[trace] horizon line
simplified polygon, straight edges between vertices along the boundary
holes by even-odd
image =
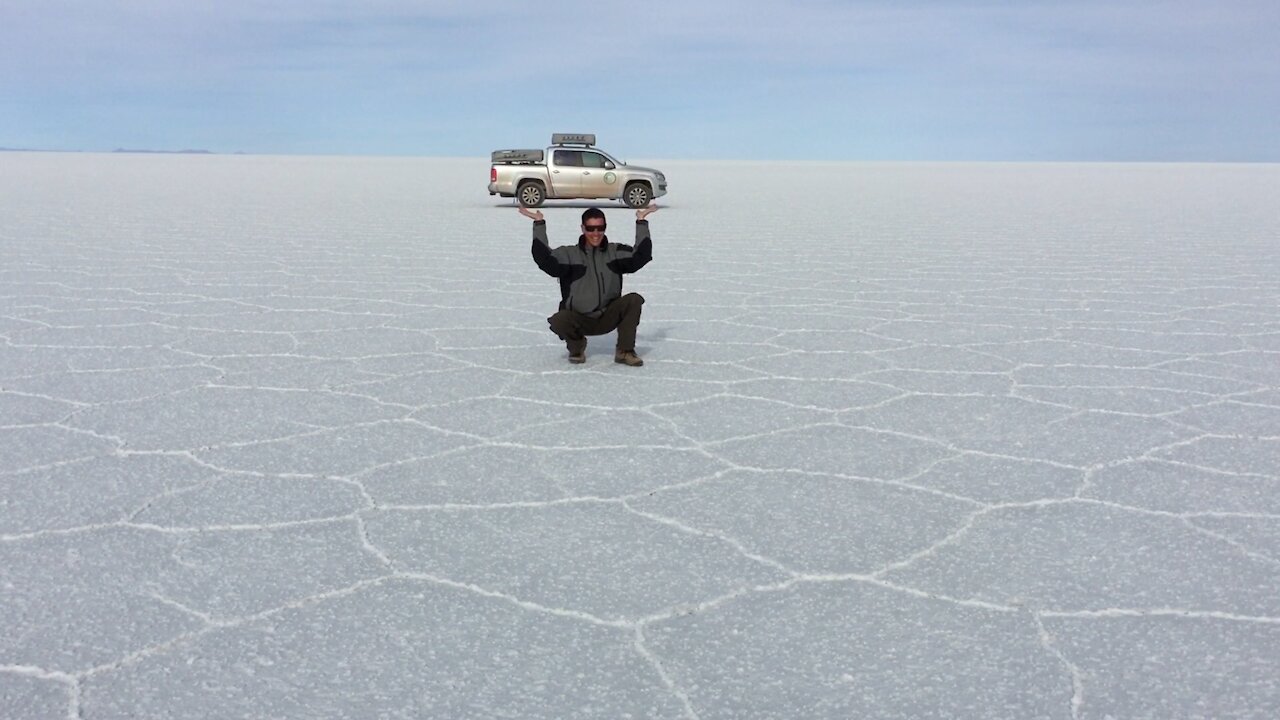
[[[1217,160],[1161,159],[1124,160],[1114,159],[1005,159],[995,158],[973,159],[866,159],[846,158],[834,159],[778,158],[671,157],[659,158],[654,157],[644,161],[757,163],[764,162],[831,164],[845,163],[954,164],[974,163],[1007,164],[1215,164],[1266,165],[1280,164],[1280,160]],[[309,157],[411,159],[484,160],[487,164],[489,159],[481,155],[445,155],[329,152],[325,153],[221,151],[200,148],[168,149],[130,148],[119,147],[109,150],[85,149],[29,148],[0,146],[0,153],[94,154],[111,155],[162,155],[264,157]]]

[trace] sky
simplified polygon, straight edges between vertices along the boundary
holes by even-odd
[[[643,4],[586,2],[498,3],[469,0],[278,0],[0,0],[0,147],[97,151],[127,148],[255,153],[485,157],[491,149],[543,146],[554,132],[595,132],[600,146],[625,159],[997,161],[1179,161],[1280,162],[1280,4],[1272,0],[905,0],[754,2],[727,0],[651,0]]]

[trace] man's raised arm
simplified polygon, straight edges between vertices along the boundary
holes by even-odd
[[[647,207],[636,211],[636,242],[630,256],[619,257],[608,265],[618,273],[634,273],[650,262],[652,258],[652,244],[647,216],[658,210],[656,205],[651,204]]]
[[[555,258],[548,241],[544,216],[540,211],[531,211],[521,206],[518,211],[523,215],[533,220],[532,233],[532,245],[531,250],[534,261],[542,271],[553,277],[560,277],[566,272],[567,267]]]

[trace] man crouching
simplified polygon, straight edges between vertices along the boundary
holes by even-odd
[[[635,352],[635,339],[644,298],[637,293],[622,294],[623,274],[637,272],[653,258],[647,217],[658,209],[654,204],[636,211],[636,243],[634,247],[609,241],[605,234],[606,222],[604,213],[598,208],[587,209],[582,215],[581,234],[576,245],[562,246],[553,249],[549,246],[543,213],[520,207],[519,212],[533,220],[532,256],[539,268],[560,281],[561,299],[558,312],[547,319],[551,330],[567,344],[569,363],[580,364],[586,361],[587,336],[602,335],[617,329],[617,341],[614,360],[632,367],[643,365],[643,361]]]

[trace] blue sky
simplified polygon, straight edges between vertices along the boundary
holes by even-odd
[[[602,146],[625,158],[903,160],[1280,161],[1280,3],[1275,0],[1061,0],[912,0],[755,2],[650,0],[644,3],[332,0],[0,0],[0,146],[78,150],[206,148],[217,152],[481,156],[498,147],[545,145],[551,132],[595,132]]]

